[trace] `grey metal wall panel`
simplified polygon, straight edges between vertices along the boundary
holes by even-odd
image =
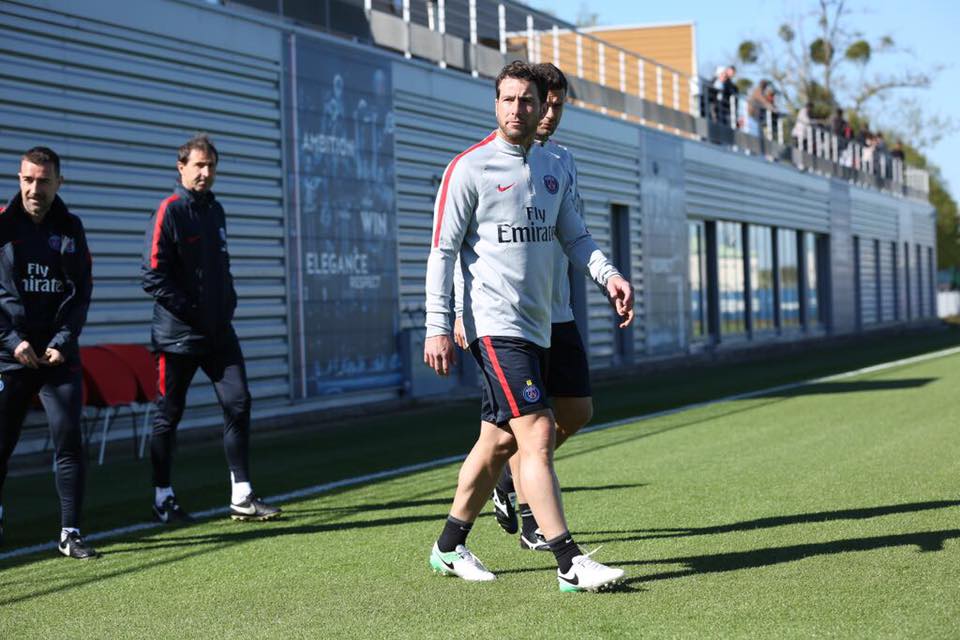
[[[850,227],[850,200],[848,183],[837,180],[830,180],[829,216],[830,222],[830,262],[829,269],[830,279],[829,328],[834,333],[844,333],[853,332],[856,328],[856,304],[853,250],[853,239]]]
[[[684,145],[686,204],[687,213],[692,216],[713,219],[721,219],[820,232],[829,230],[828,182],[822,178],[798,172],[791,166],[784,166],[769,162],[764,159],[735,153],[698,141],[686,141]]]
[[[898,229],[899,202],[889,195],[871,191],[855,186],[850,186],[850,204],[851,230],[854,234],[862,237],[886,240],[897,239]]]
[[[936,226],[935,213],[928,211],[918,211],[914,210],[913,228],[914,232],[913,238],[916,243],[929,247],[936,245]]]
[[[876,269],[877,263],[875,256],[873,240],[861,237],[858,244],[859,248],[859,260],[860,318],[863,325],[868,325],[877,323],[879,319],[877,313],[877,286]]]
[[[95,293],[81,344],[148,341],[152,302],[140,289],[139,271],[144,234],[151,213],[175,184],[176,147],[200,129],[211,134],[222,156],[215,191],[226,209],[233,272],[240,299],[235,324],[246,354],[252,394],[258,403],[287,402],[287,341],[280,99],[281,81],[280,35],[276,29],[237,19],[222,10],[169,0],[146,4],[134,11],[118,0],[92,0],[83,3],[53,2],[6,2],[0,5],[0,27],[6,33],[0,44],[0,101],[0,165],[13,175],[24,149],[41,143],[55,148],[63,157],[63,198],[84,223],[94,258]],[[192,415],[215,415],[213,389],[201,375],[190,397]],[[17,188],[10,180],[5,199]]]
[[[689,341],[688,331],[690,310],[688,289],[689,269],[689,244],[685,197],[684,141],[680,139],[652,131],[646,131],[643,137],[644,146],[642,187],[644,236],[646,248],[644,256],[644,270],[646,277],[644,284],[646,340],[647,352],[652,355],[679,352],[687,348]]]

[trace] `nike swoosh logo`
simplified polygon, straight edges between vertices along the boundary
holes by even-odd
[[[452,571],[453,569],[454,571],[454,567],[452,563],[449,563],[445,560],[444,560],[442,556],[438,556],[441,561],[446,567]]]
[[[195,243],[200,239],[200,235],[193,235],[195,236],[190,236],[186,237],[186,241],[189,243]]]
[[[577,586],[579,583],[579,577],[578,575],[574,575],[573,579],[561,576],[563,580],[567,582],[572,585]]]
[[[253,504],[248,507],[243,507],[236,505],[231,505],[231,509],[235,512],[247,515],[251,515],[256,512],[256,508]]]
[[[508,190],[513,187],[516,183],[513,183],[505,187],[498,185],[497,188],[499,192],[504,192]]]

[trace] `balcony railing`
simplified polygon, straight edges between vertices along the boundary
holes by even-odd
[[[760,125],[747,132],[746,101],[735,96],[721,101],[708,81],[618,47],[553,16],[509,0],[320,0],[311,4],[284,0],[228,0],[229,4],[247,5],[276,12],[291,20],[364,41],[478,77],[494,78],[506,63],[519,58],[533,63],[552,62],[564,71],[570,83],[570,97],[580,106],[677,134],[725,145],[778,162],[790,162],[800,169],[843,178],[860,185],[922,197],[928,194],[928,176],[923,170],[904,167],[902,161],[884,154],[870,154],[854,142],[849,148],[824,128],[813,126],[795,141],[783,133],[784,114],[764,113]]]

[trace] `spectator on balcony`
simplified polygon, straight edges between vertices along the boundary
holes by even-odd
[[[831,131],[837,139],[838,151],[842,153],[846,147],[849,140],[852,136],[852,130],[848,122],[845,120],[842,108],[837,108],[834,115],[831,117],[830,124]]]
[[[903,162],[905,158],[905,154],[903,148],[903,144],[901,140],[897,140],[894,145],[890,152],[890,156],[895,159],[899,160]]]
[[[769,125],[772,129],[769,133],[772,139],[777,138],[782,142],[782,135],[778,138],[777,133],[782,115],[778,110],[776,99],[778,94],[772,83],[768,87],[765,96],[768,103],[771,115]]]
[[[811,133],[813,126],[813,117],[812,119],[813,106],[813,102],[807,102],[797,113],[796,120],[792,132],[792,136],[795,146],[799,149],[804,150],[810,153],[814,152]]]
[[[714,89],[718,92],[722,92],[726,71],[726,67],[722,66],[716,66],[714,80],[712,85]]]
[[[888,148],[884,137],[882,132],[877,132],[874,140],[875,146],[876,154],[884,154],[888,153]]]
[[[739,90],[733,80],[736,73],[736,68],[731,65],[726,67],[718,67],[716,78],[713,84],[717,99],[716,119],[720,122],[728,124],[732,127],[736,127],[736,100],[731,100],[731,98],[737,98],[739,94]]]
[[[865,130],[864,134],[865,140],[861,155],[861,161],[860,170],[869,173],[875,173],[877,142],[875,134]]]
[[[774,95],[774,91],[768,80],[761,80],[751,93],[749,97],[747,106],[748,118],[748,132],[752,135],[760,137],[765,125],[767,111],[774,112],[774,107],[773,103]]]

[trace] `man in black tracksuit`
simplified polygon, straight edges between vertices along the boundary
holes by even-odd
[[[171,471],[177,426],[182,418],[187,391],[198,367],[213,381],[224,415],[224,446],[231,477],[231,517],[240,520],[266,520],[279,516],[280,510],[264,503],[253,493],[249,477],[250,396],[240,344],[231,323],[237,300],[230,269],[224,210],[211,192],[219,155],[207,136],[197,136],[179,148],[177,167],[180,177],[173,194],[161,202],[147,229],[142,273],[144,290],[155,298],[151,335],[158,362],[158,389],[157,412],[152,431],[151,456],[155,491],[153,513],[160,522],[188,521],[192,518],[179,506],[171,486]]]
[[[62,183],[59,158],[53,150],[37,146],[22,155],[19,175],[20,191],[0,213],[0,499],[9,461],[18,440],[27,410],[37,393],[46,413],[55,449],[57,489],[60,497],[61,527],[59,551],[70,558],[87,559],[98,555],[80,536],[79,523],[84,484],[84,460],[80,422],[82,409],[82,373],[77,340],[85,323],[92,290],[91,260],[81,219],[71,214],[56,193]],[[0,500],[0,540],[2,536],[3,506]]]

